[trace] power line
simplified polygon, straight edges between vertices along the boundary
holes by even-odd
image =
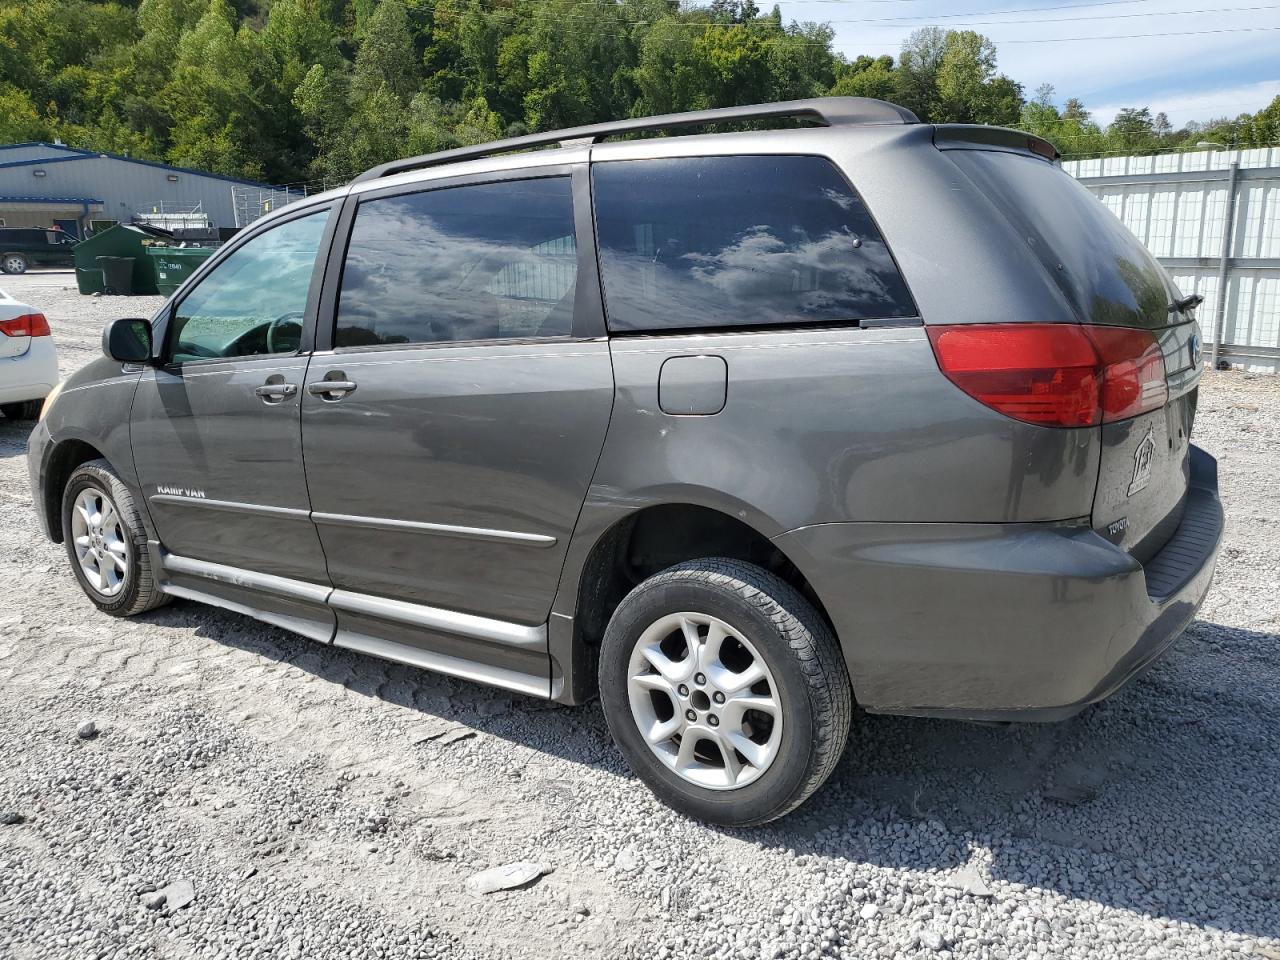
[[[989,38],[994,43],[1050,43],[1169,37],[1280,30],[1280,26],[1217,28],[1200,30],[1085,37],[1069,37],[1006,39]],[[693,22],[664,17],[658,20],[633,20],[620,17],[602,25],[626,27],[665,25],[704,30],[751,29],[760,27],[757,22]],[[1122,17],[1148,16],[1153,14],[1142,13],[1091,17],[1025,20],[1021,21],[976,21],[957,25],[980,25],[1027,24],[1115,19]],[[1244,7],[1208,8],[1188,11],[1167,11],[1163,15],[1218,13],[1280,9],[1280,5],[1273,4]],[[566,15],[543,16],[524,14],[520,19],[552,23],[577,22],[598,22],[595,17]],[[907,18],[859,19],[828,20],[823,23],[848,23],[852,24],[883,23]],[[573,6],[620,10],[626,9],[618,5],[596,3],[592,0],[574,0]],[[794,45],[825,47],[829,44],[813,41],[799,41],[792,39]],[[897,42],[863,42],[863,46],[900,46]],[[695,42],[696,37],[691,39],[668,37],[668,42]],[[490,12],[508,12],[517,17],[514,7],[497,10],[490,8]],[[919,18],[921,26],[930,23],[934,18]],[[979,14],[953,14],[944,16],[983,15]],[[1122,0],[1122,2],[1143,2],[1143,0]],[[622,38],[626,34],[614,34]]]
[[[1262,27],[1224,28],[1203,30],[1147,33],[1090,37],[1071,37],[993,40],[994,43],[1047,43],[1128,39],[1155,38],[1235,33],[1279,31],[1280,26]]]
[[[1153,2],[1153,0],[1090,0],[1090,2],[1069,3],[1038,7],[983,11],[980,15],[997,15],[1007,13],[1015,13],[1059,10],[1136,4]],[[845,5],[851,2],[917,2],[917,0],[786,0],[786,2],[801,2],[808,4],[831,3]],[[967,16],[972,14],[939,14],[931,19],[942,19],[955,16]],[[597,4],[600,0],[584,0],[585,3]]]
[[[907,25],[908,21],[923,24],[930,24],[943,20],[961,20],[967,17],[1000,16],[1011,14],[1146,3],[1152,0],[1093,0],[1093,2],[1065,4],[1041,7],[1026,7],[998,10],[971,11],[960,13],[882,17],[863,17],[839,19],[826,18],[825,23]],[[1039,18],[1023,20],[972,21],[977,25],[991,25],[1066,22],[1142,17],[1154,15],[1147,12],[1064,18]],[[731,27],[751,27],[752,22],[681,21],[666,17],[657,20],[647,19],[627,19],[623,17],[615,21],[635,25],[648,25],[671,21],[681,26],[697,28],[712,25]],[[1245,12],[1280,8],[1280,4],[1240,7],[1222,7],[1167,11],[1163,16],[1228,12]],[[595,0],[572,0],[564,5],[583,9],[626,11],[621,5]],[[548,17],[531,16],[532,19],[542,19],[595,21],[593,16],[574,17],[561,14]],[[508,12],[516,16],[516,8],[504,6],[500,8],[488,7],[489,12]],[[682,8],[683,12],[706,11],[705,5]],[[833,2],[846,3],[850,0],[804,0],[804,2]],[[549,2],[531,4],[545,10],[553,6]]]
[[[985,20],[961,21],[957,26],[976,26],[1026,24],[1065,23],[1145,17],[1151,17],[1153,13],[1143,12],[1091,16],[1023,19],[1019,20]],[[1220,13],[1251,12],[1280,9],[1278,4],[1257,5],[1259,6],[1206,8],[1160,12],[1161,17]],[[882,18],[859,20],[827,20],[828,23],[852,23],[898,25],[903,18]],[[966,15],[947,15],[949,17]]]
[[[1270,32],[1280,30],[1280,26],[1224,28],[1115,35],[1016,39],[987,38],[996,44],[1037,44],[1071,42],[1095,42],[1125,39],[1161,38],[1257,32]],[[710,30],[751,29],[760,26],[755,23],[716,22],[694,23],[665,18],[657,21],[649,21],[617,19],[603,26],[633,27],[666,24]],[[589,21],[593,18],[565,16],[540,17],[525,15],[519,19],[561,24]],[[830,48],[830,42],[797,40],[793,35],[783,34],[793,46]],[[901,48],[900,42],[881,41],[869,43],[862,41],[862,47]],[[669,43],[696,43],[697,37],[667,37],[662,39]],[[628,33],[610,33],[617,39],[629,39]]]

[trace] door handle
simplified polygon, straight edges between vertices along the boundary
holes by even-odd
[[[297,385],[290,383],[269,383],[254,388],[254,394],[268,403],[275,403],[297,394]]]
[[[339,379],[326,379],[315,381],[307,385],[307,390],[310,395],[317,396],[326,401],[333,402],[340,400],[347,394],[357,389],[357,384],[351,381]]]

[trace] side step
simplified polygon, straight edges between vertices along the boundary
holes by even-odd
[[[355,592],[168,553],[155,541],[149,543],[154,569],[162,571],[159,586],[166,593],[243,614],[315,640],[401,663],[540,698],[551,697],[551,665],[546,624],[531,626]],[[411,643],[341,626],[337,617],[346,612],[367,623],[370,619],[387,623],[390,632],[422,641]],[[460,656],[434,647],[489,653],[494,655],[483,659]],[[511,661],[531,663],[533,670],[511,668]],[[433,642],[433,634],[447,637],[449,642]]]

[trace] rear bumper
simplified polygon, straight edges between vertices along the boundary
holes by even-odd
[[[778,545],[801,569],[819,595],[839,634],[859,705],[872,712],[1013,721],[1062,719],[1111,694],[1161,655],[1192,621],[1209,588],[1225,522],[1218,497],[1216,461],[1201,449],[1191,447],[1191,478],[1183,521],[1169,543],[1144,566],[1084,525],[847,523],[807,526],[775,538]]]
[[[58,381],[58,367],[56,349],[50,337],[32,337],[28,349],[19,356],[0,358],[0,403],[19,402],[44,399]]]

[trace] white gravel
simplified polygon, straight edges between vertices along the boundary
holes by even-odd
[[[181,601],[130,622],[96,615],[66,568],[66,555],[35,531],[23,455],[28,425],[0,421],[0,577],[7,586],[0,600],[0,957],[300,958],[821,957],[1109,958],[1280,957],[1280,666],[1280,380],[1234,373],[1205,378],[1196,439],[1219,458],[1229,524],[1217,580],[1199,620],[1163,661],[1111,701],[1060,725],[993,728],[914,719],[857,717],[847,756],[826,789],[788,820],[760,830],[711,830],[664,809],[626,772],[609,743],[598,707],[558,708],[318,645],[233,614]],[[95,354],[102,320],[151,313],[155,299],[79,298],[65,272],[0,281],[48,313],[66,373]],[[477,896],[465,884],[475,873],[520,861],[552,869],[524,887]]]

